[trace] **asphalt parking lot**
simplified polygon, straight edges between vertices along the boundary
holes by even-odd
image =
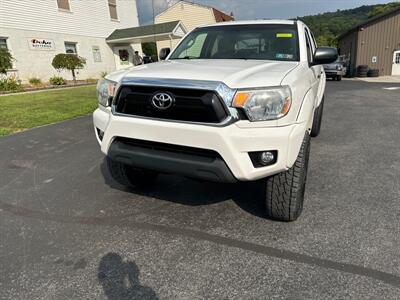
[[[28,131],[0,139],[0,299],[400,299],[400,90],[384,90],[395,85],[351,81],[328,82],[323,125],[320,137],[312,140],[311,154],[304,213],[296,223],[277,223],[265,218],[259,185],[252,183],[229,185],[202,183],[178,177],[162,176],[153,188],[136,192],[128,191],[111,180],[94,136],[90,116]]]

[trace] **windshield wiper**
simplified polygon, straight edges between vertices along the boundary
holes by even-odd
[[[191,56],[185,56],[183,57],[174,58],[172,59],[176,60],[174,59],[179,60],[185,59],[186,60],[197,59],[197,57]]]

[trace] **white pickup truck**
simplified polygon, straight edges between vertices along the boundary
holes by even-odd
[[[280,20],[233,22],[196,28],[185,37],[172,52],[168,49],[161,49],[160,54],[162,62],[134,67],[112,73],[98,83],[97,89],[99,105],[93,116],[96,137],[107,160],[107,164],[112,177],[121,184],[132,187],[153,183],[159,174],[176,174],[200,180],[234,183],[241,181],[258,181],[265,186],[264,199],[268,216],[274,220],[285,221],[297,220],[302,211],[310,147],[310,138],[319,135],[323,108],[326,78],[322,64],[334,62],[337,58],[337,50],[332,48],[317,48],[314,37],[305,24],[299,21]]]

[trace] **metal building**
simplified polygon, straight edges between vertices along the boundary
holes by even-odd
[[[341,55],[346,55],[350,60],[350,72],[353,76],[358,65],[367,65],[372,69],[379,69],[380,75],[400,75],[400,7],[385,13],[374,17],[339,36],[339,51]]]

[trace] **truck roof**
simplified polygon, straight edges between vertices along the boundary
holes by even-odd
[[[224,22],[213,24],[211,24],[203,26],[199,26],[198,28],[212,27],[219,26],[238,25],[253,25],[258,24],[256,25],[265,24],[269,24],[288,25],[292,25],[297,24],[295,23],[299,21],[293,20],[273,19],[269,19],[265,20],[257,20],[237,21]]]

